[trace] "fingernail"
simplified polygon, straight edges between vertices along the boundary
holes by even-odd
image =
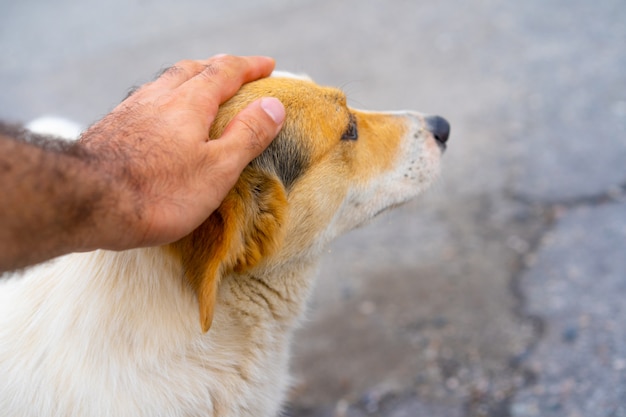
[[[261,106],[264,111],[269,115],[276,124],[280,124],[284,121],[285,117],[285,110],[283,105],[278,99],[270,97],[266,97],[261,99]]]

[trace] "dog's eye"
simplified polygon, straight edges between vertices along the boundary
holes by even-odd
[[[341,138],[343,140],[356,140],[358,139],[358,135],[357,122],[355,116],[351,113],[348,126],[346,130],[343,134]]]

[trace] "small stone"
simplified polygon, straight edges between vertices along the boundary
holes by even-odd
[[[578,328],[574,326],[567,326],[569,327],[565,328],[562,334],[562,340],[567,343],[573,343],[577,340],[579,333]]]
[[[525,240],[515,235],[510,235],[506,241],[506,245],[511,249],[519,254],[524,254],[528,252],[530,248],[529,243]]]
[[[457,378],[451,377],[453,378],[448,378],[445,383],[446,387],[447,388],[452,391],[456,390],[459,386],[459,381]]]

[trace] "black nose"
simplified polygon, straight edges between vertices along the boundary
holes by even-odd
[[[449,137],[450,129],[450,125],[447,120],[439,116],[429,116],[425,118],[425,120],[428,129],[432,132],[435,139],[445,145]]]

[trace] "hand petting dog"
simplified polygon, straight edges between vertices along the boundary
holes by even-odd
[[[265,57],[240,57],[221,55],[205,60],[180,62],[167,70],[157,79],[139,88],[105,117],[84,132],[78,142],[63,144],[53,138],[43,138],[14,127],[0,126],[0,181],[3,185],[3,203],[0,207],[0,272],[23,267],[74,251],[84,251],[100,248],[117,250],[169,243],[189,234],[216,209],[237,180],[244,167],[267,147],[280,130],[285,115],[283,105],[275,98],[261,98],[239,112],[218,140],[209,140],[208,132],[220,105],[236,93],[243,84],[270,75],[275,61]]]

